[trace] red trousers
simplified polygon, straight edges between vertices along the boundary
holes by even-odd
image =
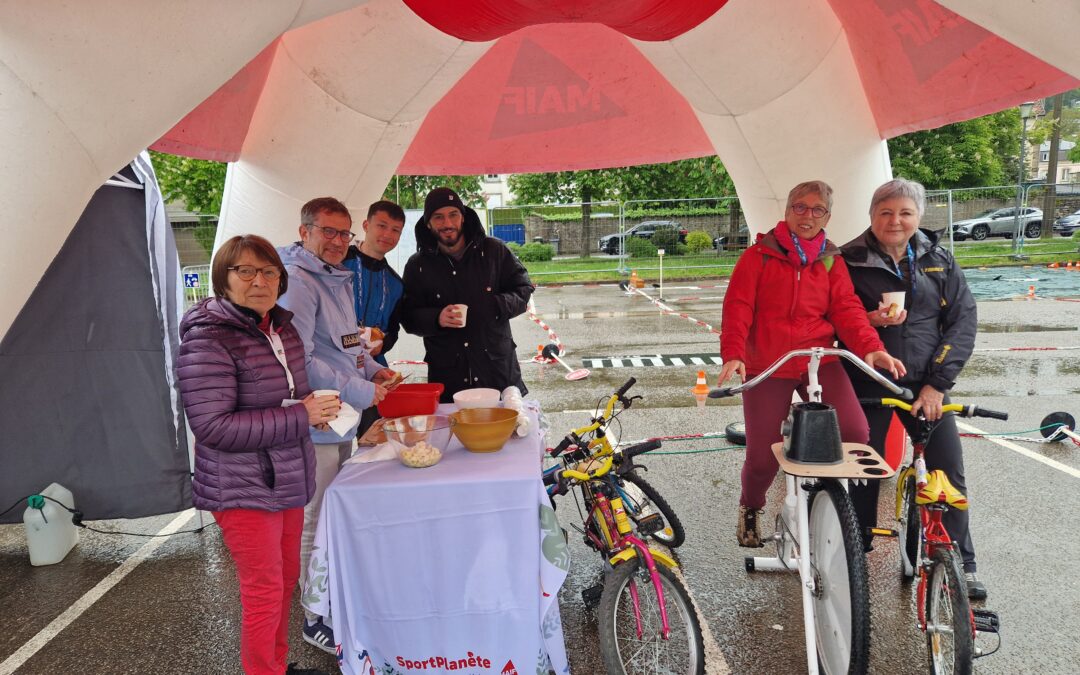
[[[304,516],[303,507],[274,512],[250,509],[230,509],[212,513],[222,530],[224,540],[235,562],[239,581],[242,609],[241,648],[241,662],[246,675],[281,675],[285,672],[288,647],[287,632],[292,596],[299,577],[300,541]]]
[[[779,465],[771,449],[772,444],[781,441],[781,423],[788,416],[793,391],[798,391],[805,401],[807,379],[805,373],[801,380],[770,378],[743,394],[743,406],[746,431],[746,454],[741,476],[742,488],[740,504],[760,510],[765,505],[767,492],[777,473]],[[868,423],[849,379],[840,363],[835,361],[821,364],[818,373],[819,383],[822,387],[822,401],[836,407],[842,442],[867,444],[869,435]]]

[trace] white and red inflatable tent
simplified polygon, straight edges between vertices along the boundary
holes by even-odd
[[[0,3],[0,214],[6,239],[0,253],[0,339],[4,336],[97,187],[144,147],[231,162],[218,240],[243,232],[260,233],[279,243],[294,239],[300,203],[330,193],[360,211],[377,198],[393,173],[460,174],[544,171],[625,165],[718,154],[728,168],[752,228],[765,229],[779,218],[787,190],[800,179],[825,178],[837,191],[830,234],[841,242],[863,229],[871,190],[891,174],[884,138],[1002,109],[1078,86],[1080,6],[1075,0],[463,0],[182,0],[171,2],[15,0]]]

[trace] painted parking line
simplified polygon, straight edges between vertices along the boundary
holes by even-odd
[[[987,432],[980,430],[969,424],[956,420],[957,426],[965,431],[982,435],[984,439],[1045,464],[1050,467],[1077,478],[1080,478],[1080,469],[1075,468],[1050,458],[1044,456],[1038,453],[1009,441],[991,436],[986,436]]]
[[[722,364],[722,359],[717,353],[701,353],[703,354],[653,355],[642,355],[607,357],[582,357],[583,367],[593,369],[639,367],[698,367]]]
[[[9,675],[19,668],[87,610],[140,564],[148,558],[163,544],[169,540],[168,535],[173,534],[186,524],[196,513],[196,509],[188,509],[178,515],[133,554],[33,637],[0,664],[0,675]]]

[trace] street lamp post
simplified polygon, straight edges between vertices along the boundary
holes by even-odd
[[[1025,153],[1027,126],[1028,119],[1032,117],[1034,102],[1026,102],[1019,105],[1022,126],[1022,130],[1020,146],[1018,178],[1017,203],[1015,214],[1016,226],[1014,240],[1014,259],[1022,259],[1023,239],[1023,222],[1022,218],[1025,170]]]

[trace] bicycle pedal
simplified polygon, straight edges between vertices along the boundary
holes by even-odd
[[[884,537],[896,538],[900,535],[897,530],[885,528],[872,527],[867,529],[867,531],[871,536]]]
[[[994,611],[983,609],[972,609],[976,633],[999,633],[1000,625],[999,615]]]
[[[651,514],[642,518],[637,521],[637,528],[638,532],[641,537],[646,537],[665,528],[665,524],[661,515],[657,514]]]
[[[604,589],[603,584],[598,584],[591,587],[583,589],[581,592],[582,599],[587,607],[593,607],[599,604]]]

